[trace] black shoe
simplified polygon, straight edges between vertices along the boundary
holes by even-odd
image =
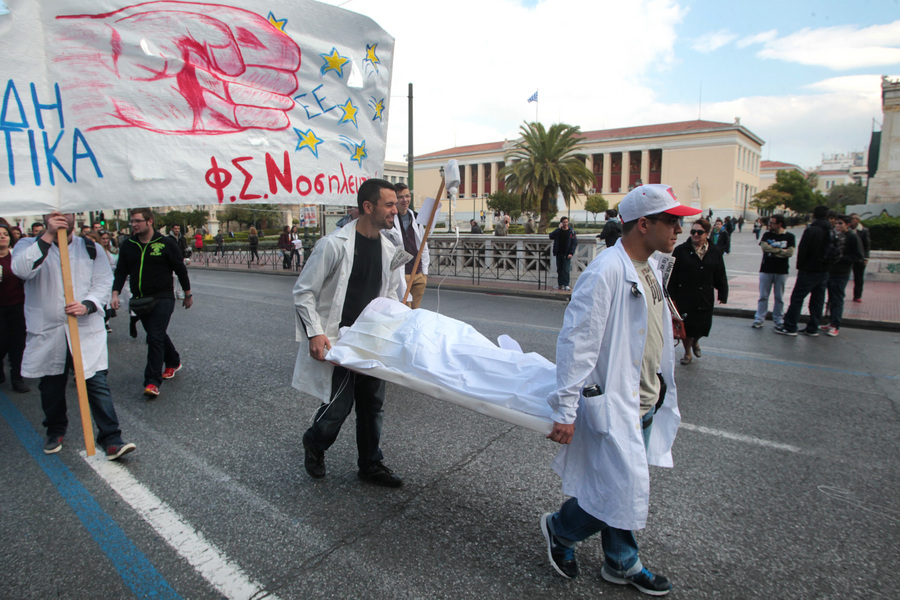
[[[313,479],[321,479],[325,477],[326,471],[324,460],[324,453],[314,449],[309,441],[306,434],[304,434],[302,441],[305,452],[305,460],[304,465],[307,472]]]
[[[655,596],[662,596],[667,594],[671,591],[672,586],[668,579],[661,575],[651,573],[648,569],[644,568],[639,572],[631,576],[619,576],[604,563],[601,571],[601,575],[606,581],[620,585],[632,585],[643,593]]]
[[[783,325],[776,325],[773,330],[776,334],[786,335],[794,337],[798,336],[796,331],[790,331],[785,329]]]
[[[12,386],[13,390],[19,393],[26,393],[31,391],[31,389],[25,382],[22,378],[12,378]]]
[[[393,474],[393,472],[379,461],[365,468],[358,471],[359,478],[369,483],[386,487],[397,488],[403,485],[402,479]]]
[[[552,513],[545,513],[540,520],[540,525],[542,533],[547,543],[548,556],[555,571],[567,579],[573,579],[577,577],[579,572],[577,562],[574,555],[574,548],[565,546],[558,544],[550,529],[549,523]]]
[[[800,330],[799,333],[805,335],[809,337],[819,337],[819,333],[818,330],[814,329],[813,330],[807,329],[803,329],[805,330]]]
[[[51,454],[56,453],[60,451],[62,447],[63,435],[48,435],[44,444],[43,448],[44,454]]]

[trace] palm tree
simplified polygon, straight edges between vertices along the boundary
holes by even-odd
[[[527,199],[539,199],[541,216],[538,232],[545,234],[549,220],[550,203],[560,189],[568,205],[570,198],[594,185],[594,174],[584,165],[584,157],[574,151],[581,140],[579,127],[563,124],[554,124],[547,131],[541,123],[526,123],[521,128],[521,138],[505,157],[506,165],[497,175],[505,180],[506,189]]]

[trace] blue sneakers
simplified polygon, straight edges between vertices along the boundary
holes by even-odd
[[[549,521],[554,513],[545,513],[540,520],[540,525],[542,533],[547,543],[548,557],[555,571],[565,578],[570,579],[575,579],[578,575],[578,566],[574,554],[574,548],[565,546],[557,543],[555,538],[550,530]]]
[[[667,578],[661,575],[654,574],[645,568],[631,576],[619,576],[610,568],[604,563],[601,572],[602,578],[611,583],[622,585],[631,585],[643,593],[655,596],[662,596],[668,594],[672,588],[671,584]]]

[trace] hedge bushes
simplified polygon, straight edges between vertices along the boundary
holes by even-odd
[[[870,230],[871,250],[877,250],[900,251],[900,217],[892,217],[883,215],[876,218],[863,221],[863,225]]]

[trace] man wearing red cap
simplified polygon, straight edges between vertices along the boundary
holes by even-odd
[[[654,253],[671,253],[681,232],[680,218],[702,212],[679,204],[670,186],[656,184],[640,186],[628,193],[618,207],[623,224],[622,242],[597,257],[577,280],[557,344],[557,390],[547,399],[553,410],[554,426],[548,438],[564,445],[551,465],[562,479],[564,493],[570,497],[556,513],[545,513],[540,523],[553,569],[566,578],[574,578],[579,573],[573,550],[576,544],[600,532],[605,558],[600,575],[612,584],[631,585],[649,595],[665,595],[672,589],[668,579],[643,567],[633,531],[645,527],[649,500],[649,465],[672,467],[671,449],[680,421],[674,379],[674,344],[671,317]]]

